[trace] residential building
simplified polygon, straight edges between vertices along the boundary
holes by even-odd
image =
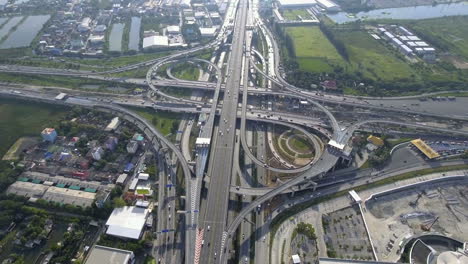
[[[91,155],[93,158],[94,159],[98,161],[101,160],[102,156],[104,155],[104,151],[102,147],[99,146],[94,148],[91,151]]]
[[[106,141],[104,145],[105,145],[105,148],[111,151],[114,151],[118,143],[118,139],[116,137],[112,136],[110,136]]]
[[[369,138],[368,136],[367,141],[373,144],[374,145],[379,147],[384,145],[384,141],[379,137],[371,135],[369,135]]]
[[[53,128],[45,128],[41,133],[41,135],[44,141],[52,142],[56,142],[55,141],[57,137],[57,133],[55,129]]]
[[[139,146],[137,141],[133,140],[130,140],[126,147],[128,153],[131,154],[135,154],[138,149]]]

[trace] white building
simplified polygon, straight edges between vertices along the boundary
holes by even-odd
[[[138,179],[141,180],[148,180],[149,178],[149,174],[147,173],[139,173],[138,175]]]
[[[90,30],[91,18],[87,17],[85,17],[78,26],[77,29],[80,32],[85,32]]]
[[[202,37],[214,37],[216,34],[216,30],[218,30],[214,27],[209,27],[211,28],[200,28],[200,32]]]
[[[152,37],[147,37],[143,39],[143,49],[159,48],[168,47],[169,45],[169,40],[167,36],[150,36]]]
[[[314,0],[279,0],[278,3],[280,8],[306,8],[315,6],[318,3]]]
[[[108,132],[111,131],[115,130],[120,124],[120,120],[119,117],[114,117],[111,121],[107,126],[104,131]]]
[[[176,25],[170,25],[172,26],[168,26],[166,29],[168,34],[180,34],[181,30],[180,32],[180,27]]]
[[[134,262],[135,254],[131,251],[114,248],[97,245],[95,245],[91,250],[86,260],[85,264],[130,264]]]
[[[332,1],[328,0],[317,0],[318,5],[327,11],[332,12],[336,12],[340,10],[340,8],[337,4]]]
[[[147,218],[150,210],[144,208],[132,206],[125,206],[120,208],[115,208],[106,223],[107,229],[106,234],[123,238],[136,239],[140,239]]]
[[[128,176],[127,174],[123,173],[122,175],[121,173],[116,181],[116,184],[124,185],[126,180]]]
[[[300,264],[301,262],[299,255],[295,254],[297,255],[292,255],[292,260],[293,264]]]

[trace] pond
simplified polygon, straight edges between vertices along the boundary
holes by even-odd
[[[18,25],[16,30],[8,35],[7,39],[1,43],[0,48],[1,49],[15,48],[22,47],[28,47],[47,21],[50,19],[50,15],[40,15],[36,16],[31,16],[27,17],[25,21],[19,25]]]
[[[132,17],[131,22],[131,26],[129,35],[129,39],[128,50],[133,50],[137,51],[139,50],[140,36],[141,18],[139,17]]]
[[[120,52],[122,49],[122,42],[123,30],[125,25],[122,23],[115,23],[117,24],[113,24],[111,32],[109,38],[109,51],[115,51]]]
[[[341,24],[358,20],[393,19],[425,19],[442,17],[447,16],[468,15],[468,2],[459,2],[461,3],[442,4],[431,6],[426,6],[404,7],[398,8],[378,9],[365,12],[360,12],[356,14],[351,14],[344,12],[340,12],[326,15],[335,22]]]
[[[15,26],[21,21],[23,17],[21,16],[16,16],[18,17],[13,17],[4,25],[0,29],[0,39],[4,38],[14,26]],[[1,24],[2,24],[7,20],[5,20],[0,23]],[[7,18],[0,18],[3,19],[9,19]]]

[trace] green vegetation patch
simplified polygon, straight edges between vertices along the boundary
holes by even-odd
[[[326,64],[341,64],[344,62],[332,44],[328,40],[324,34],[323,34],[318,26],[305,26],[301,27],[286,27],[286,34],[292,38],[296,58],[298,59],[299,69],[307,71],[314,71],[319,72],[328,71],[332,68]]]
[[[147,195],[151,192],[149,190],[145,189],[138,189],[136,190],[137,194],[146,195]]]
[[[185,80],[189,80],[194,81],[198,80],[199,76],[199,70],[197,66],[191,63],[182,63],[184,64],[175,65],[177,66],[173,67],[171,73],[177,78]]]
[[[182,114],[177,113],[165,112],[158,112],[149,109],[135,108],[129,108],[142,117],[146,119],[152,123],[156,129],[164,135],[170,134],[175,135],[177,131]]]
[[[392,80],[399,79],[414,78],[417,74],[412,68],[400,55],[397,50],[391,50],[383,45],[384,44],[372,38],[368,32],[360,30],[335,30],[334,33],[337,39],[341,40],[344,44],[349,55],[350,61],[350,65],[347,66],[350,71],[359,72],[365,77],[376,80]]]
[[[290,20],[294,20],[309,19],[311,18],[310,14],[304,9],[285,9],[282,14],[285,19]]]
[[[57,125],[59,121],[65,117],[67,112],[67,108],[61,106],[31,102],[0,98],[0,134],[2,138],[0,141],[0,157],[2,157],[10,147],[14,143],[21,137],[26,136],[39,136],[42,130],[47,127],[53,127]]]
[[[453,16],[450,17],[412,21],[408,21],[408,25],[412,31],[425,40],[439,48],[452,52],[454,55],[458,55],[468,61],[468,16]]]
[[[310,143],[305,139],[299,136],[294,136],[289,139],[289,143],[291,147],[292,147],[296,150],[303,152],[307,152],[312,151],[313,148],[312,147]]]

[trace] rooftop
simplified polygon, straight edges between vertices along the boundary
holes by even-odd
[[[440,157],[440,154],[438,153],[423,141],[424,140],[418,139],[416,139],[411,141],[412,144],[421,151],[424,155],[430,159]]]
[[[143,48],[157,47],[161,47],[168,46],[169,44],[169,40],[167,36],[150,36],[152,37],[147,37],[143,39]]]
[[[142,231],[144,227],[149,210],[133,206],[125,206],[120,208],[115,208],[106,223],[107,228],[106,234],[121,237],[135,239],[139,239]]]
[[[108,247],[96,245],[91,250],[85,264],[127,264],[130,260],[134,258],[134,253],[131,251]]]
[[[316,1],[314,0],[279,0],[280,5],[283,6],[295,6],[300,5],[304,6],[307,5],[311,5],[311,6],[316,4]]]

